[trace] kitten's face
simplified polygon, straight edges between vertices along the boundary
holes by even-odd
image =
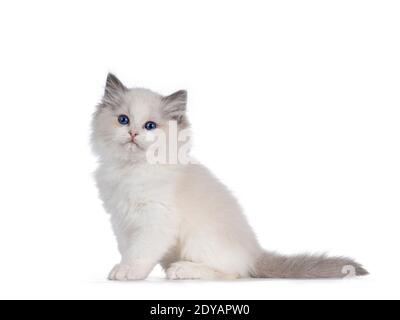
[[[168,136],[168,126],[171,120],[178,122],[178,128],[184,128],[188,126],[185,114],[186,106],[186,91],[179,91],[169,96],[165,97],[146,89],[127,89],[114,75],[109,74],[107,78],[105,93],[102,101],[94,114],[92,125],[93,129],[92,136],[92,143],[95,152],[104,158],[115,158],[127,160],[144,160],[147,148],[153,143],[146,137],[149,133],[161,130]]]

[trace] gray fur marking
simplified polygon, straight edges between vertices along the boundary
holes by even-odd
[[[253,277],[266,278],[295,278],[299,279],[316,278],[343,278],[349,275],[359,276],[368,275],[368,271],[363,268],[360,264],[349,258],[345,257],[328,257],[325,255],[310,255],[304,254],[289,256],[285,256],[274,253],[266,252],[260,256],[255,265]],[[350,272],[352,268],[354,272]]]
[[[167,118],[175,120],[179,123],[183,121],[183,117],[185,113],[186,109],[187,101],[187,91],[183,90],[180,90],[168,96],[162,98],[163,108],[163,115]]]
[[[108,106],[113,107],[118,106],[121,101],[121,96],[129,90],[124,85],[114,74],[110,73],[108,73],[106,81],[105,89],[103,98],[102,102],[99,106],[106,107]]]

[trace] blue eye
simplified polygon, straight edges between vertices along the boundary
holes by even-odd
[[[118,117],[118,121],[121,125],[125,125],[129,124],[129,117],[125,115],[121,114],[123,115],[119,115]]]
[[[156,123],[152,121],[149,121],[145,123],[144,128],[147,130],[152,130],[157,128],[157,124]]]

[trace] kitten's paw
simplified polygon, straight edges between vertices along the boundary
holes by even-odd
[[[198,279],[198,277],[188,265],[184,263],[180,262],[178,262],[171,264],[171,265],[166,271],[167,278],[171,280],[190,279]]]
[[[240,278],[239,274],[233,274],[223,273],[213,269],[205,265],[191,262],[187,261],[180,261],[171,264],[169,268],[166,271],[167,278],[173,280],[193,279],[212,280],[222,279],[229,280]]]
[[[108,279],[111,280],[123,281],[132,280],[142,280],[146,278],[148,274],[148,271],[141,270],[141,268],[136,267],[136,266],[124,264],[116,264],[109,274]]]

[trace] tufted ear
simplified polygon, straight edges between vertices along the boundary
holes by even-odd
[[[127,89],[123,84],[114,74],[110,73],[108,73],[106,81],[105,90],[103,98],[103,102],[107,104],[112,104],[117,102],[122,94],[127,91]]]
[[[184,116],[186,111],[187,99],[187,91],[185,90],[180,90],[168,96],[162,98],[163,104],[163,113],[166,118],[176,120],[179,122],[183,119]]]

